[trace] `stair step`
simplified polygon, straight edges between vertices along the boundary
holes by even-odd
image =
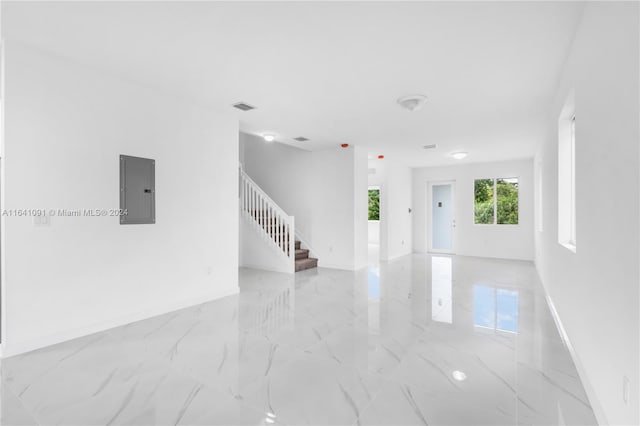
[[[295,261],[295,272],[297,272],[313,268],[316,268],[318,263],[318,259],[316,258],[307,258],[303,259],[300,259]]]
[[[297,240],[295,242],[295,248],[296,250],[301,248],[301,242]]]
[[[304,259],[309,257],[309,250],[305,249],[296,249],[295,252],[295,259],[297,260]]]

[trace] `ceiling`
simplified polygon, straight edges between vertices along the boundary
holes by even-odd
[[[413,167],[457,163],[448,154],[459,149],[470,153],[463,163],[531,157],[545,130],[546,115],[582,11],[582,2],[535,2],[108,2],[3,2],[3,35],[172,93],[238,117],[243,132],[276,134],[278,141],[311,150],[337,149],[342,142],[365,147],[372,154],[383,154]],[[430,97],[423,109],[409,113],[395,104],[398,97],[418,93]],[[241,100],[259,107],[251,112],[239,112],[229,105]],[[292,140],[298,135],[311,139],[305,143]],[[438,144],[436,150],[423,150],[427,144]]]

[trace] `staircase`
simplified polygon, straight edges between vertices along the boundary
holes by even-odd
[[[249,220],[262,236],[263,240],[290,263],[290,271],[296,272],[317,267],[318,259],[309,257],[310,250],[301,248],[301,241],[295,238],[294,217],[287,215],[244,171],[240,166],[240,213]]]
[[[301,242],[296,240],[295,243],[295,273],[300,271],[317,267],[318,259],[309,257],[309,249],[301,249]]]

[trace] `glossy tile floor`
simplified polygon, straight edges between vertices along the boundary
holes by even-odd
[[[459,257],[412,255],[356,272],[321,269],[304,271],[293,276],[245,269],[240,271],[241,294],[4,360],[2,364],[2,424],[91,425],[133,424],[254,425],[264,424],[405,425],[588,425],[596,423],[573,363],[555,327],[531,263]]]

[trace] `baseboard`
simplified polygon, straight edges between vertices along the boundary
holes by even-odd
[[[289,270],[285,271],[275,268],[267,266],[266,267],[261,265],[256,265],[248,263],[243,263],[238,266],[240,267],[247,268],[261,270],[272,272],[280,273],[293,274],[295,273],[295,271]]]
[[[240,290],[237,288],[232,291],[221,294],[206,294],[167,304],[163,306],[134,313],[109,320],[99,322],[83,327],[54,334],[48,336],[44,336],[34,340],[11,343],[5,340],[2,345],[4,351],[0,355],[3,358],[14,356],[56,344],[87,336],[121,326],[194,306],[222,298],[237,294]]]
[[[319,260],[318,264],[318,268],[335,269],[341,270],[354,271],[354,265],[335,264],[320,262]]]
[[[536,271],[543,288],[544,294],[553,319],[559,331],[561,337],[568,350],[573,361],[580,379],[582,383],[597,421],[599,425],[604,426],[609,425],[604,412],[591,383],[588,377],[585,369],[577,353],[571,343],[569,337],[557,311],[555,305],[545,284],[541,278],[536,265]]]
[[[412,254],[411,250],[410,252],[409,250],[408,252],[395,255],[390,257],[386,259],[380,259],[381,261],[388,262],[393,261],[401,257],[403,257]]]

